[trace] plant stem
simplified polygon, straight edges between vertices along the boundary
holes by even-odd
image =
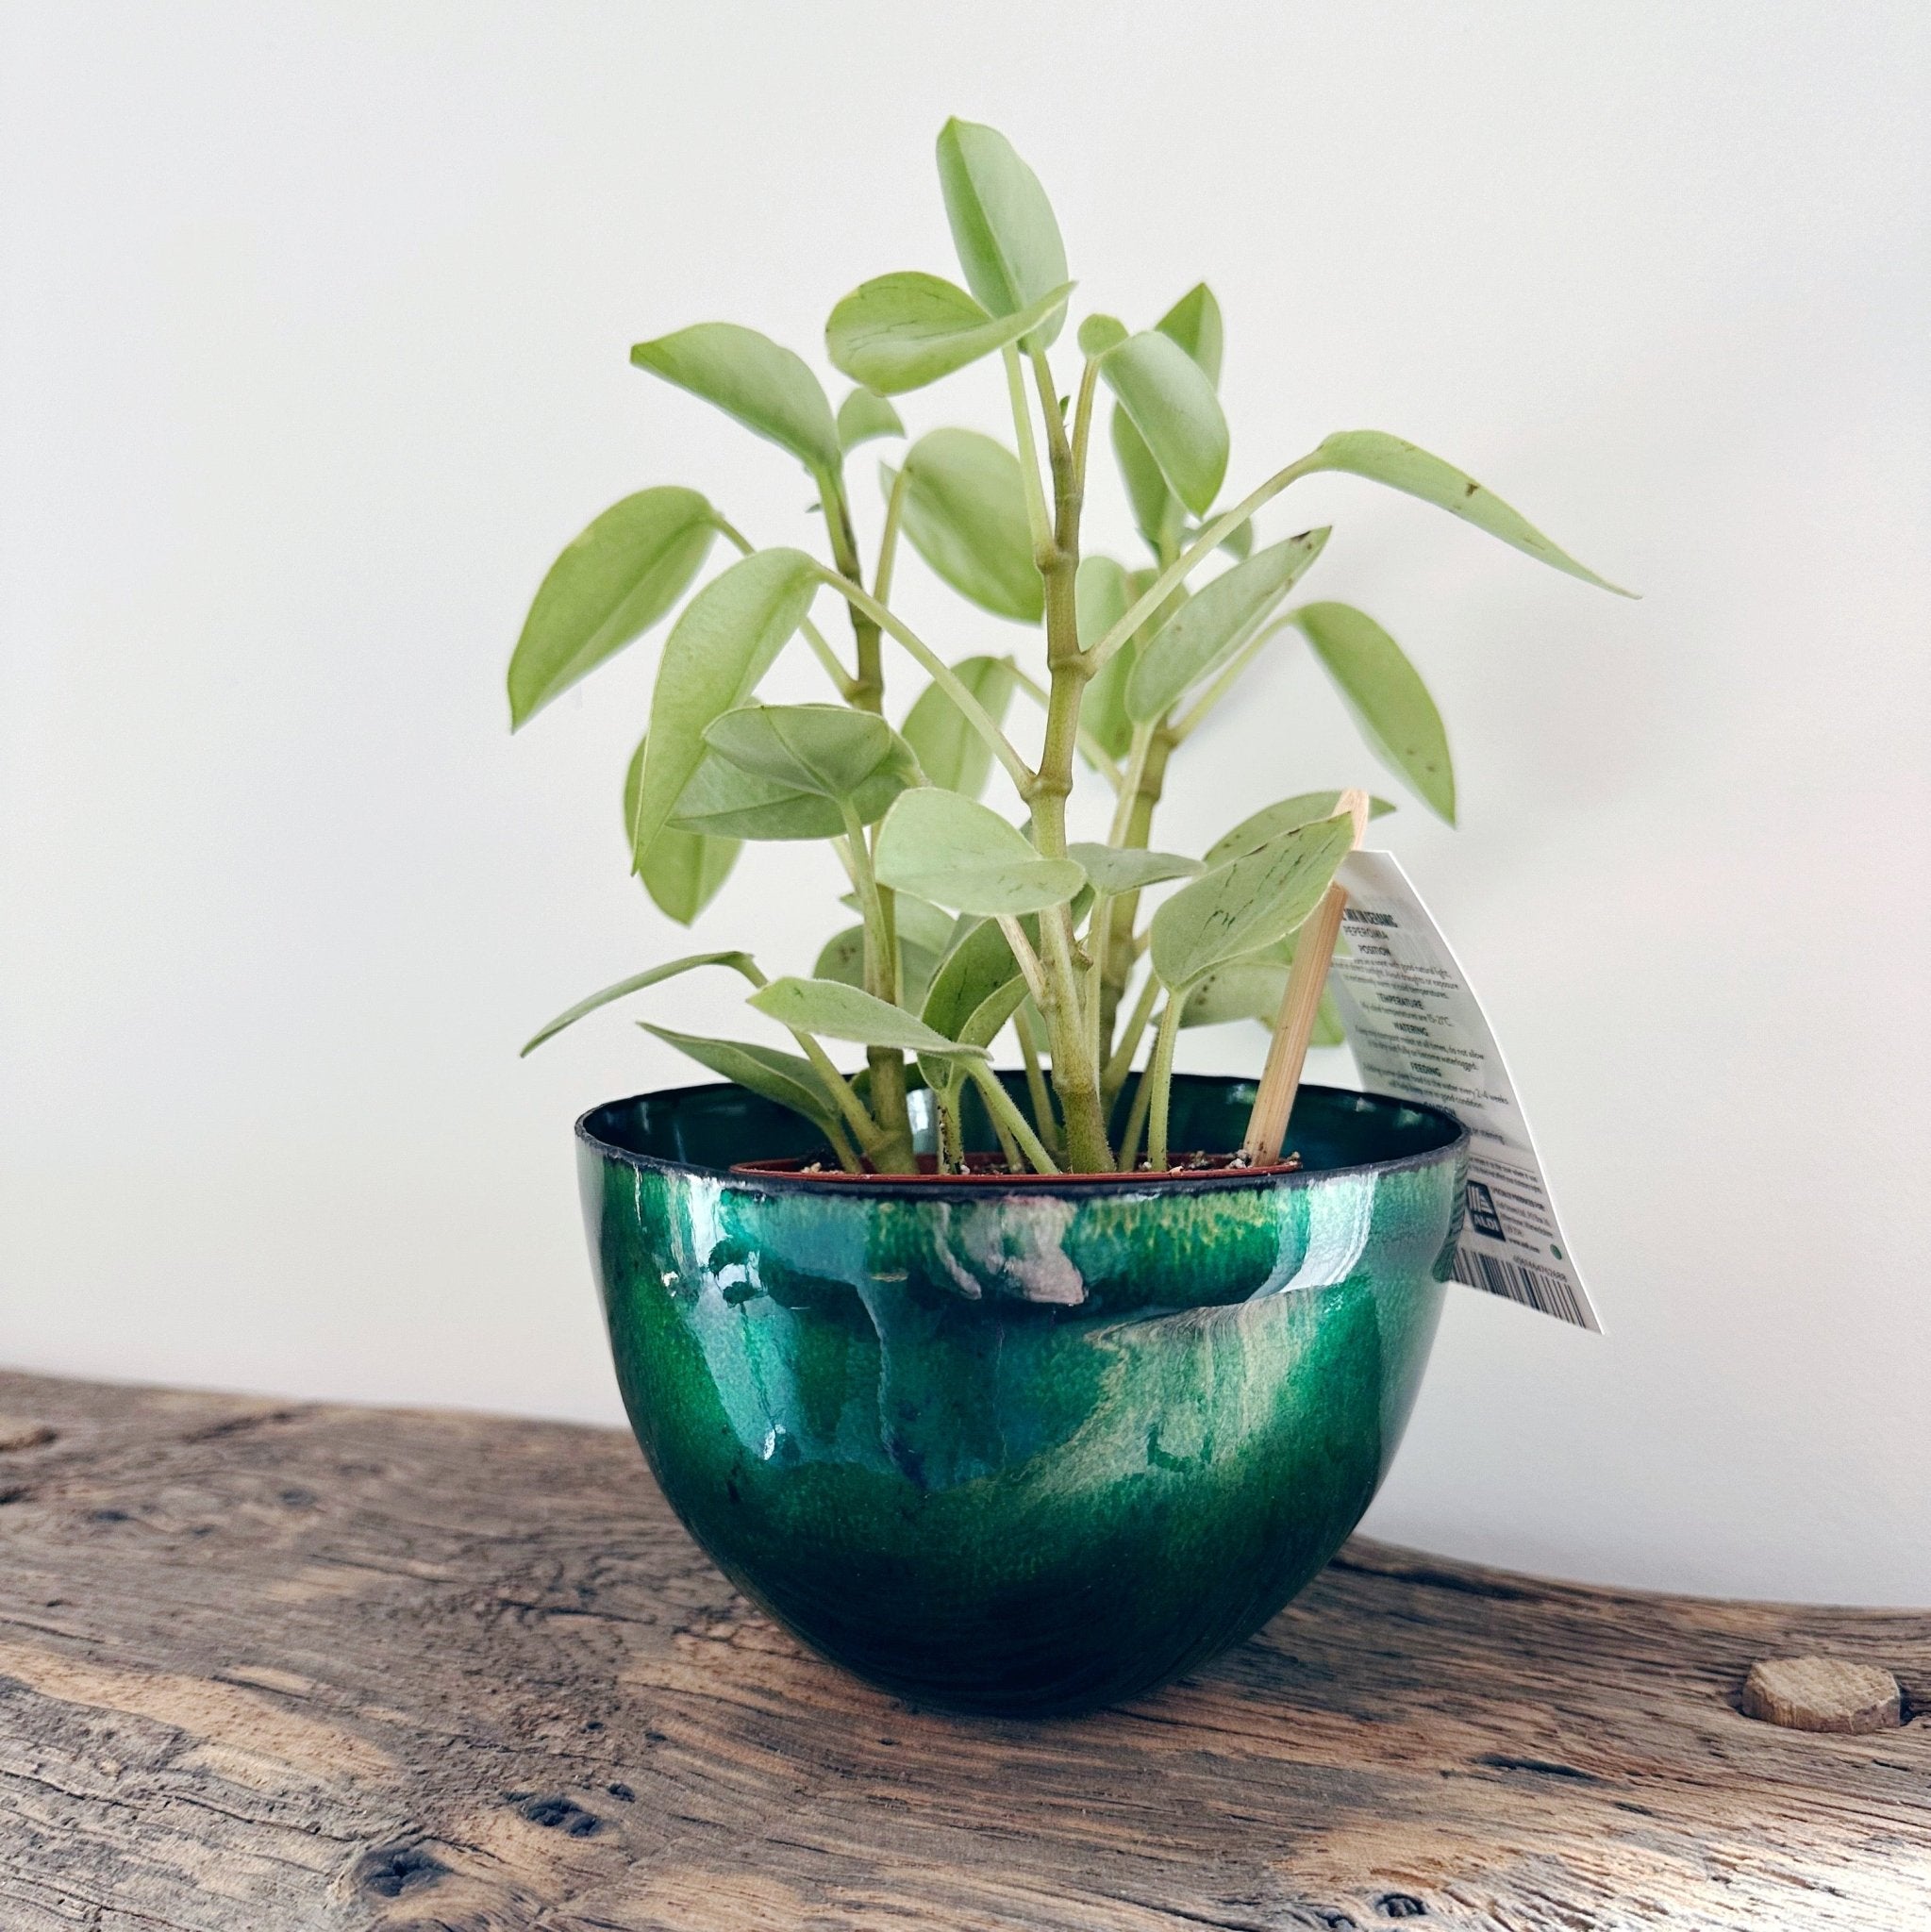
[[[844,701],[851,703],[857,684],[838,658],[836,652],[807,616],[801,620],[800,628],[809,646]],[[733,525],[721,515],[713,513],[712,521],[716,528],[745,556],[753,554],[755,546]]]
[[[1214,682],[1169,728],[1173,740],[1177,744],[1191,734],[1227,693],[1266,644],[1283,630],[1294,626],[1298,620],[1291,614],[1265,626],[1243,645]]]
[[[1002,353],[1006,372],[1035,560],[1043,575],[1053,561],[1055,532],[1045,500],[1017,351],[1008,345]]]
[[[862,571],[856,536],[841,475],[829,472],[821,478],[821,500],[837,571],[846,585],[862,590]],[[884,685],[877,618],[853,603],[850,613],[857,649],[857,674],[846,700],[857,708],[881,713]]]
[[[1121,847],[1144,848],[1149,841],[1153,813],[1162,792],[1165,772],[1175,741],[1170,728],[1163,724],[1137,727],[1108,842]],[[1115,1019],[1137,952],[1134,936],[1140,894],[1122,894],[1108,912],[1101,966],[1099,1035],[1103,1052],[1111,1041]]]
[[[864,990],[878,998],[895,1004],[898,974],[896,937],[891,910],[878,886],[864,832],[852,805],[843,802],[846,837],[864,920]],[[872,1109],[879,1126],[877,1145],[868,1150],[880,1172],[912,1173],[917,1171],[909,1121],[904,1057],[897,1049],[875,1046],[868,1049]]]
[[[889,605],[895,561],[895,555],[907,487],[907,471],[902,464],[894,477],[888,503],[875,570],[874,596],[880,606]]]
[[[1155,1173],[1165,1173],[1169,1160],[1168,1133],[1173,1061],[1184,995],[1170,991],[1157,1036],[1153,1058],[1145,1077],[1152,1085],[1148,1154],[1149,1163]]]
[[[1090,766],[1101,774],[1117,793],[1124,781],[1122,769],[1083,724],[1079,727],[1077,740],[1079,751]],[[1050,701],[1047,691],[1008,658],[1007,662],[1016,687],[1043,710],[1048,708]]]
[[[1043,1139],[1056,1147],[1063,1144],[1049,1090],[1041,1069],[1038,1047],[1030,1021],[1023,1006],[1014,1015],[1015,1028],[1019,1039],[1028,1091],[1039,1131]]]
[[[1151,1017],[1154,1006],[1161,989],[1157,975],[1149,973],[1128,1022],[1104,1071],[1102,1084],[1103,1098],[1110,1103],[1124,1086],[1130,1073],[1133,1058]]]
[[[981,1060],[967,1061],[969,1074],[978,1086],[995,1124],[1003,1124],[1035,1171],[1043,1174],[1059,1173],[1060,1169],[989,1065]]]
[[[942,1090],[935,1086],[932,1090],[936,1137],[937,1170],[941,1175],[957,1171],[963,1164],[963,1143],[957,1110],[958,1084],[956,1079],[950,1088]]]
[[[839,591],[854,608],[866,614],[878,628],[900,643],[948,694],[997,757],[1023,797],[1028,796],[1034,778],[1033,772],[973,692],[933,651],[897,617],[850,580],[820,566],[820,579]]]
[[[1138,1082],[1125,1128],[1120,1164],[1123,1171],[1131,1172],[1136,1168],[1139,1145],[1145,1123],[1152,1091],[1151,1068],[1142,1072]]]

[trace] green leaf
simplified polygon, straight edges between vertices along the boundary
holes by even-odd
[[[1169,487],[1157,460],[1124,408],[1116,405],[1110,419],[1111,441],[1137,529],[1157,555],[1165,555],[1185,518],[1182,508]]]
[[[843,374],[883,394],[896,394],[926,386],[1018,340],[1047,321],[1064,304],[1073,285],[1064,284],[1011,314],[992,315],[965,291],[938,276],[909,271],[869,280],[837,304],[825,327],[828,358]]]
[[[707,755],[680,795],[670,825],[674,829],[715,837],[770,841],[828,840],[843,836],[847,830],[841,804],[819,790],[796,787],[747,771],[716,753]],[[906,785],[904,772],[888,763],[862,785],[849,801],[861,824],[876,822]]]
[[[631,828],[633,863],[640,863],[672,815],[682,792],[707,753],[702,732],[721,713],[743,703],[807,611],[817,584],[818,564],[802,551],[781,548],[756,553],[737,562],[706,586],[683,611],[666,642],[657,679]]]
[[[689,1035],[642,1021],[642,1027],[720,1076],[803,1115],[828,1133],[838,1117],[837,1106],[809,1062],[800,1056],[760,1045]]]
[[[1229,450],[1228,428],[1211,381],[1198,364],[1171,337],[1155,330],[1133,335],[1097,358],[1098,370],[1152,454],[1173,492],[1197,515],[1205,515],[1213,504],[1225,475]]]
[[[1067,261],[1060,233],[1042,186],[1005,138],[991,127],[950,119],[937,140],[937,157],[942,194],[958,258],[973,295],[992,314],[1004,317],[1025,309],[1068,283]],[[1057,310],[1027,341],[1024,346],[1046,348],[1057,339],[1063,315]]]
[[[1068,856],[1082,867],[1098,893],[1112,896],[1137,891],[1164,881],[1198,876],[1206,869],[1200,861],[1177,855],[1137,848],[1118,848],[1100,843],[1077,842],[1068,847]]]
[[[1238,560],[1244,560],[1252,554],[1253,541],[1253,525],[1251,520],[1236,526],[1222,541],[1219,547],[1234,557]]]
[[[1137,655],[1137,638],[1116,653],[1088,683],[1081,705],[1080,720],[1106,753],[1117,759],[1126,756],[1134,725],[1124,708],[1126,685]],[[1095,555],[1081,558],[1075,582],[1077,633],[1083,649],[1090,649],[1129,608],[1133,598],[1126,571],[1112,558]]]
[[[631,362],[716,405],[762,437],[795,455],[814,475],[836,475],[841,463],[841,449],[829,404],[817,378],[801,358],[756,330],[726,323],[699,324],[631,348]]]
[[[952,914],[910,893],[894,894],[895,924],[902,941],[908,941],[940,958],[948,953],[955,941],[957,923]],[[856,891],[841,895],[841,904],[862,916],[862,905]]]
[[[990,765],[990,749],[944,688],[934,682],[915,701],[902,731],[930,783],[976,797],[983,789]],[[974,655],[951,667],[957,677],[977,699],[995,724],[1003,724],[1015,685],[1013,667],[1008,659]]]
[[[793,1031],[866,1045],[939,1056],[985,1057],[984,1048],[961,1046],[933,1030],[911,1013],[856,988],[832,980],[786,976],[756,991],[746,1003]]]
[[[524,1057],[582,1017],[629,994],[701,967],[713,965],[727,966],[750,974],[757,971],[750,955],[740,951],[724,951],[683,957],[619,981],[582,1000],[553,1019],[524,1044],[518,1057]]]
[[[907,484],[902,511],[904,533],[937,574],[960,593],[992,613],[1025,623],[1038,623],[1044,611],[1044,583],[1036,566],[1020,463],[1011,451],[983,433],[943,427],[920,438],[906,457]],[[894,473],[881,468],[889,495]]]
[[[1393,639],[1372,618],[1348,605],[1329,602],[1304,606],[1291,614],[1340,691],[1370,747],[1447,823],[1455,824],[1455,782],[1444,725],[1421,677]]]
[[[862,989],[864,985],[864,956],[865,929],[862,924],[842,929],[824,945],[813,967],[813,977],[832,980]],[[907,1008],[922,1005],[940,960],[939,953],[921,945],[901,930],[899,950],[904,987],[904,1002]]]
[[[1206,974],[1186,998],[1179,1024],[1184,1029],[1245,1020],[1258,1023],[1271,1033],[1277,1023],[1290,967],[1269,958],[1250,958],[1231,962]],[[1315,1046],[1333,1046],[1346,1043],[1346,1031],[1328,989],[1323,990],[1309,1043]]]
[[[1298,927],[1318,904],[1353,842],[1352,820],[1342,815],[1290,830],[1254,852],[1235,858],[1180,889],[1155,914],[1151,928],[1151,955],[1155,970],[1168,989],[1183,993],[1207,972],[1280,940]]]
[[[1207,285],[1203,281],[1184,294],[1156,325],[1157,331],[1176,342],[1217,388],[1223,363],[1224,327],[1221,308]]]
[[[902,793],[877,833],[874,862],[879,883],[910,892],[941,906],[987,917],[1041,910],[1073,899],[1086,883],[1084,872],[1072,860],[1042,858],[1016,827],[989,808],[956,792],[933,787]]]
[[[741,847],[738,840],[693,833],[667,825],[652,841],[641,861],[640,873],[651,899],[671,918],[687,926],[711,902],[733,868]],[[624,824],[626,839],[636,820],[640,780],[647,740],[640,740],[626,771],[624,799]]]
[[[907,434],[902,421],[893,406],[882,396],[861,387],[853,391],[840,406],[836,421],[836,427],[841,449],[847,452],[865,441],[881,438],[902,438]]]
[[[684,488],[661,487],[632,494],[605,511],[575,538],[549,568],[531,607],[507,674],[512,730],[663,617],[697,575],[717,531],[714,514],[705,496]]]
[[[922,1017],[936,1031],[965,1043],[988,1047],[1026,997],[1025,983],[999,924],[990,919],[975,924],[938,968],[924,999]],[[958,1063],[927,1060],[921,1063],[928,1083],[943,1088],[958,1077]]]
[[[879,716],[841,706],[810,704],[791,706],[752,705],[734,708],[712,721],[703,733],[707,745],[728,763],[772,783],[837,801],[849,801],[885,786],[884,804],[922,776],[910,746]]]
[[[1189,690],[1229,660],[1318,557],[1329,533],[1324,527],[1272,545],[1209,581],[1142,647],[1126,690],[1126,708],[1131,718],[1143,724],[1157,721]]]
[[[1080,325],[1077,336],[1078,346],[1083,356],[1090,359],[1095,358],[1127,339],[1129,332],[1118,319],[1109,315],[1096,313],[1086,318]]]
[[[989,918],[975,922],[941,961],[922,1005],[923,1022],[949,1039],[964,1039],[967,1023],[992,995],[1013,983],[1019,988],[1014,1006],[1024,997],[1024,981],[1004,933],[996,921]],[[990,1036],[976,1043],[990,1044]]]
[[[1204,861],[1210,870],[1232,858],[1256,850],[1282,833],[1334,815],[1340,799],[1340,791],[1332,790],[1298,794],[1269,805],[1240,822],[1208,849]],[[1396,809],[1390,801],[1373,796],[1370,803],[1370,818],[1378,818]]]
[[[1552,542],[1508,505],[1452,465],[1398,438],[1378,431],[1353,431],[1328,436],[1307,460],[1307,468],[1344,472],[1363,476],[1437,506],[1559,571],[1623,596],[1634,595],[1596,575]]]

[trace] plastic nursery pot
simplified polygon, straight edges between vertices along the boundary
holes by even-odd
[[[881,1176],[847,1181],[729,1172],[737,1162],[820,1151],[803,1120],[734,1086],[700,1086],[639,1096],[592,1109],[576,1124],[583,1197],[619,1380],[636,1437],[684,1524],[740,1589],[816,1652],[908,1700],[966,1710],[1033,1715],[1093,1707],[1145,1692],[1253,1634],[1323,1567],[1366,1510],[1396,1450],[1430,1349],[1460,1214],[1466,1131],[1448,1114],[1388,1098],[1303,1087],[1290,1130],[1300,1171],[1082,1178],[1008,1188]],[[1215,1150],[1240,1145],[1254,1083],[1181,1075],[1173,1091],[1173,1144]]]

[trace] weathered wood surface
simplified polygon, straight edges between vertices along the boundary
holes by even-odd
[[[440,1927],[520,1932],[1044,1927],[1122,1932],[1373,1927],[1405,1918],[1479,1928],[1906,1928],[1930,1922],[1931,1617],[1624,1596],[1543,1583],[1357,1542],[1256,1641],[1166,1694],[1108,1716],[1032,1725],[925,1715],[856,1685],[807,1657],[734,1595],[670,1518],[626,1437],[590,1429],[442,1414],[367,1411],[0,1376],[0,1924],[8,1932],[295,1932]],[[1904,1683],[1906,1725],[1876,1736],[1812,1736],[1749,1721],[1736,1707],[1755,1657],[1822,1652],[1885,1666]]]

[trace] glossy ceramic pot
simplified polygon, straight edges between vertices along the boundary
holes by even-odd
[[[1109,1177],[1019,1187],[882,1178],[861,1182],[731,1174],[734,1162],[816,1151],[805,1122],[739,1088],[707,1085],[639,1096],[591,1110],[576,1125],[584,1204],[622,1393],[639,1442],[677,1514],[735,1585],[823,1656],[912,1701],[976,1711],[1039,1713],[1093,1707],[1148,1690],[1255,1632],[1320,1570],[1364,1513],[1397,1448],[1430,1348],[1463,1201],[1464,1129],[1447,1114],[1389,1099],[1304,1087],[1289,1134],[1304,1169],[1272,1176]],[[1254,1094],[1253,1082],[1178,1076],[1173,1101],[1174,1146],[1237,1147]]]

